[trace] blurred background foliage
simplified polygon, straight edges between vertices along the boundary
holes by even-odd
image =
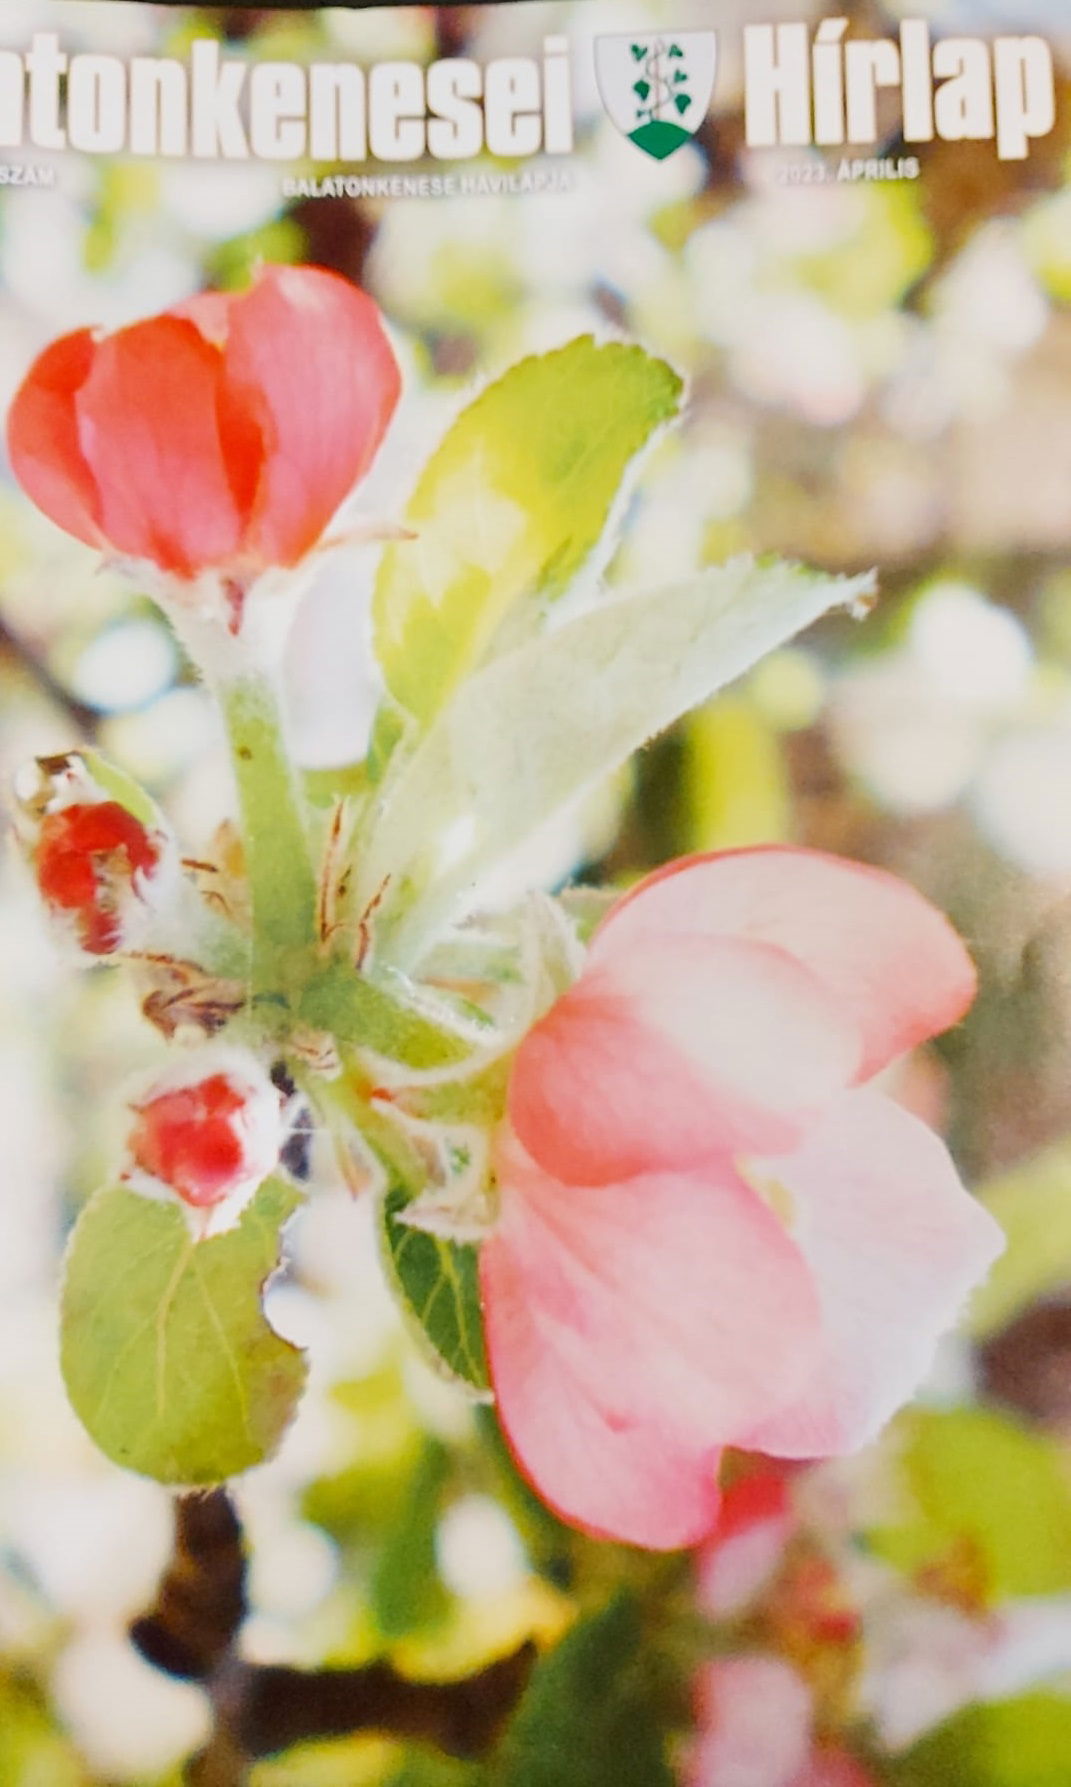
[[[641,585],[748,548],[848,571],[878,565],[883,600],[867,622],[828,621],[664,738],[523,864],[512,881],[627,880],[670,855],[778,839],[830,849],[903,873],[951,913],[979,960],[983,994],[960,1030],[895,1070],[893,1090],[948,1135],[966,1175],[1007,1227],[1011,1247],[916,1407],[860,1460],[792,1473],[785,1544],[744,1607],[697,1605],[692,1559],[650,1560],[564,1532],[514,1477],[493,1426],[429,1377],[404,1340],[377,1273],[365,1209],[329,1184],[304,1215],[270,1311],[281,1330],[312,1347],[313,1389],[278,1458],[236,1488],[252,1561],[248,1655],[311,1665],[387,1656],[412,1675],[463,1675],[533,1636],[545,1654],[515,1722],[486,1771],[368,1736],[297,1750],[258,1769],[255,1787],[656,1787],[688,1764],[689,1676],[709,1654],[774,1653],[806,1681],[817,1732],[890,1787],[1061,1787],[1071,1776],[1071,197],[1071,42],[1064,0],[936,0],[904,7],[947,30],[1041,29],[1061,55],[1062,124],[1024,163],[997,164],[989,144],[933,144],[913,181],[802,186],[783,183],[789,158],[744,149],[737,25],[816,12],[806,0],[691,8],[724,32],[719,111],[686,150],[656,165],[615,134],[582,70],[573,186],[562,193],[435,202],[284,198],[279,167],[64,160],[53,190],[5,190],[0,201],[0,393],[5,404],[37,347],[65,328],[125,322],[209,285],[241,285],[258,259],[318,261],[364,283],[385,308],[406,373],[407,398],[361,508],[395,516],[424,453],[475,382],[522,354],[592,328],[624,330],[672,357],[692,381],[687,422],[650,457],[608,579]],[[76,975],[57,957],[10,850],[0,877],[0,1787],[172,1786],[207,1727],[202,1693],[154,1671],[128,1645],[125,1625],[151,1598],[171,1537],[167,1496],[98,1459],[65,1405],[55,1364],[55,1265],[73,1217],[111,1159],[125,1076],[161,1048],[120,974]],[[232,799],[213,713],[150,604],[43,521],[9,483],[0,492],[0,770],[89,739],[150,786],[197,855]],[[547,31],[616,29],[611,2],[300,13],[23,0],[2,10],[0,38],[18,48],[35,28],[58,29],[67,47],[178,54],[195,32],[272,59],[417,57],[537,48]],[[289,663],[293,735],[310,772],[359,760],[375,694],[366,637],[371,554],[329,568],[300,613]],[[843,7],[863,36],[895,29],[899,8],[863,0]],[[687,24],[688,6],[635,0],[631,22]],[[755,1775],[702,1787],[780,1787]]]

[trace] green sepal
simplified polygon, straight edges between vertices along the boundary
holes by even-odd
[[[115,801],[148,830],[157,829],[168,831],[168,825],[156,803],[134,778],[92,749],[84,749],[70,754],[81,759],[91,777],[110,799]]]
[[[472,1054],[472,1043],[439,1025],[382,985],[363,975],[348,963],[336,961],[323,969],[307,985],[298,1008],[300,1020],[312,1029],[328,1033],[341,1043],[365,1049],[413,1069],[424,1070],[457,1064]]]

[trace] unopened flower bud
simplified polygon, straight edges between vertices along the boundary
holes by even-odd
[[[39,760],[20,778],[16,788],[19,837],[45,904],[84,953],[96,959],[127,950],[141,941],[148,923],[175,877],[176,853],[171,835],[161,818],[142,792],[89,755],[75,754]]]
[[[232,1219],[277,1166],[286,1131],[281,1095],[255,1056],[229,1045],[210,1045],[183,1056],[161,1074],[131,1104],[135,1120],[128,1139],[129,1164],[124,1177],[128,1184],[149,1196],[177,1198],[192,1211],[218,1213],[225,1204]]]

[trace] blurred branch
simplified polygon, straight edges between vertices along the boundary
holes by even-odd
[[[99,715],[94,708],[74,697],[54,675],[23,638],[0,615],[0,656],[6,657],[17,666],[50,702],[62,710],[80,733],[90,738],[94,737],[99,724]]]
[[[132,1624],[129,1636],[142,1656],[161,1670],[181,1680],[207,1682],[233,1649],[248,1611],[246,1592],[246,1564],[242,1532],[237,1514],[225,1490],[218,1490],[202,1495],[192,1494],[176,1498],[173,1550],[152,1611]]]
[[[176,1499],[174,1547],[153,1608],[131,1625],[130,1638],[144,1658],[175,1678],[201,1683],[209,1695],[215,1719],[210,1744],[187,1766],[187,1787],[243,1787],[254,1764],[302,1742],[337,1738],[363,1732],[430,1744],[454,1758],[475,1759],[489,1751],[525,1688],[536,1655],[531,1643],[472,1676],[447,1683],[409,1681],[378,1661],[360,1668],[309,1671],[248,1663],[238,1653],[240,1635],[248,1610],[244,1540],[236,1511],[224,1489]]]

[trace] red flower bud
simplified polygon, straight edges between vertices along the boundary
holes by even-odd
[[[17,831],[45,905],[81,950],[92,958],[106,957],[141,944],[148,922],[164,903],[177,874],[176,852],[171,834],[147,797],[132,783],[94,755],[79,753],[37,760],[16,778]]]
[[[12,469],[27,493],[50,518],[76,538],[112,554],[147,561],[184,580],[214,569],[243,584],[268,566],[293,566],[315,545],[340,503],[371,464],[398,399],[400,375],[373,301],[347,280],[313,267],[266,267],[247,292],[205,295],[106,337],[84,329],[54,342],[36,361],[14,399],[7,424]]]
[[[128,1139],[130,1166],[125,1177],[136,1188],[153,1195],[174,1195],[195,1211],[215,1210],[229,1199],[242,1206],[276,1166],[285,1133],[280,1094],[254,1056],[222,1044],[195,1051],[158,1077],[132,1105],[136,1118]]]
[[[123,907],[160,865],[165,839],[147,829],[115,800],[82,805],[71,805],[43,818],[34,859],[38,885],[46,904],[56,912],[73,914],[79,945],[91,955],[104,956],[121,949],[124,940]]]

